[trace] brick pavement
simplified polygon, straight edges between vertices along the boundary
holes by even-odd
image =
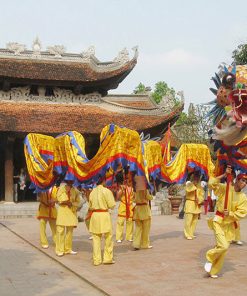
[[[38,250],[34,248],[0,224],[0,234],[1,238],[0,243],[0,295],[3,296],[57,296],[70,295],[75,296],[87,295],[92,296],[101,295],[105,295],[87,283],[83,281],[58,263],[43,254]]]
[[[152,218],[151,241],[154,248],[150,250],[142,250],[133,252],[130,243],[124,242],[115,246],[115,252],[116,264],[114,265],[93,267],[91,260],[91,243],[88,239],[88,234],[86,229],[84,223],[80,223],[74,234],[74,250],[78,251],[78,255],[74,256],[68,255],[60,258],[56,257],[52,246],[45,252],[52,257],[105,291],[111,295],[152,296],[150,295],[184,296],[233,295],[243,296],[247,295],[247,231],[247,221],[246,219],[241,222],[242,238],[245,244],[240,247],[235,245],[231,246],[226,256],[226,260],[225,265],[222,271],[223,276],[216,279],[208,278],[203,269],[205,258],[205,252],[214,245],[214,239],[213,234],[207,227],[204,215],[199,222],[197,229],[197,238],[192,241],[188,241],[183,238],[183,220],[179,220],[174,216],[157,216]],[[22,219],[10,219],[0,221],[11,229],[23,237],[35,246],[39,247],[38,221],[33,218],[24,218]]]

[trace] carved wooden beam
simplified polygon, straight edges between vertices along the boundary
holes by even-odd
[[[9,81],[8,80],[4,80],[3,83],[3,91],[7,91],[6,92],[10,90],[10,85],[11,85]]]
[[[73,89],[74,94],[77,95],[81,94],[81,92],[83,88],[83,86],[81,85],[76,85]]]

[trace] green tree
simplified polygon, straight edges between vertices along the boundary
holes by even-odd
[[[145,93],[146,89],[146,86],[142,83],[140,82],[138,86],[134,89],[133,93],[136,94],[140,94]]]
[[[247,64],[247,44],[240,44],[232,53],[233,63],[235,63],[237,65],[243,65]]]
[[[174,89],[169,87],[166,82],[162,81],[160,81],[155,84],[154,92],[153,90],[152,95],[152,97],[156,103],[160,103],[163,97],[168,96],[170,96],[173,100],[174,98],[174,102],[177,103],[176,94],[175,90]]]

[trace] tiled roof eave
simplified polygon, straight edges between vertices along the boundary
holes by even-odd
[[[71,104],[72,105],[64,105],[48,104],[18,103],[18,104],[0,101],[0,131],[23,132],[49,133],[50,134],[59,133],[70,130],[76,130],[83,134],[99,134],[104,126],[108,124],[113,123],[136,130],[141,130],[147,128],[151,128],[170,120],[178,115],[179,110],[175,110],[168,114],[162,114],[164,116],[136,114],[132,114],[111,112],[97,106],[89,105],[79,106]]]

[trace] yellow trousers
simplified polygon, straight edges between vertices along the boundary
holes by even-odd
[[[85,220],[85,224],[89,232],[90,219],[86,219],[88,220]]]
[[[52,219],[48,220],[49,219],[39,219],[40,221],[40,242],[42,246],[49,245],[46,233],[46,225],[48,221],[51,229],[53,242],[56,244],[56,220]]]
[[[190,237],[193,238],[195,230],[198,220],[199,214],[185,213],[184,228],[184,234],[186,238]]]
[[[238,226],[235,230],[235,237],[234,241],[240,241],[241,239],[240,228],[240,224],[238,224]]]
[[[124,226],[126,220],[126,232],[125,239],[128,240],[132,240],[133,238],[133,222],[132,218],[127,219],[124,217],[118,217],[117,221],[116,232],[116,240],[123,240]]]
[[[103,263],[111,263],[113,260],[113,246],[112,233],[110,232],[102,234],[97,234],[93,233],[92,235],[93,239],[93,264],[96,265],[100,265],[102,262],[101,248],[101,244],[102,236],[104,236],[105,240],[104,252],[103,257]]]
[[[62,254],[70,253],[72,250],[72,245],[73,231],[74,227],[72,226],[63,226],[57,225],[56,230],[56,253],[59,254],[64,253]]]
[[[148,220],[136,220],[135,223],[135,229],[133,241],[133,247],[136,248],[148,248],[149,244],[150,244],[149,237],[150,230],[151,224],[151,219],[146,219]]]
[[[216,246],[212,249],[211,249],[206,253],[206,257],[208,261],[212,263],[212,267],[210,273],[212,275],[218,274],[222,268],[224,261],[225,256],[227,251],[229,247],[229,243],[226,239],[224,231],[221,226],[217,222],[213,222],[213,228],[215,236],[216,242]]]

